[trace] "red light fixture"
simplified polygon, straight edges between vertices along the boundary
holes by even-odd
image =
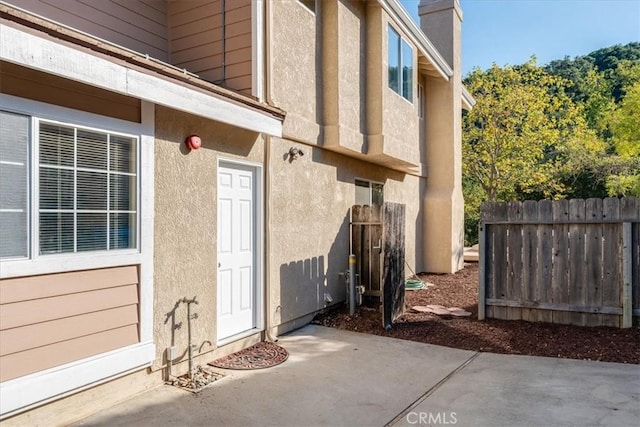
[[[187,146],[190,150],[197,150],[201,147],[202,143],[202,141],[200,137],[196,135],[191,135],[186,138],[185,142]]]

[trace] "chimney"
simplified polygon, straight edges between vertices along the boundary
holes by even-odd
[[[420,27],[454,71],[460,71],[461,55],[461,26],[463,14],[458,0],[421,0],[418,11],[420,18]]]
[[[437,273],[451,273],[459,270],[463,267],[464,237],[464,202],[462,194],[462,154],[461,143],[462,121],[461,44],[461,32],[462,12],[458,0],[421,0],[419,7],[421,29],[453,70],[453,74],[448,81],[440,77],[427,77],[425,86],[426,96],[426,159],[428,175],[423,202],[424,215],[423,224],[423,266],[426,271]]]

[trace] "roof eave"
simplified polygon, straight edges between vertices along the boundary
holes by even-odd
[[[466,88],[463,84],[462,86],[462,105],[463,109],[469,111],[475,106],[476,102],[476,101],[471,94]]]
[[[176,69],[168,64],[151,61],[144,56],[80,33],[42,17],[34,15],[0,1],[0,16],[13,26],[0,24],[0,31],[3,42],[0,46],[0,59],[6,61],[123,94],[250,130],[276,136],[282,136],[282,123],[285,113],[281,110],[259,102],[245,95],[230,91]],[[82,71],[83,67],[74,67],[72,61],[87,63],[99,68],[103,72]],[[25,46],[38,50],[33,52],[25,52]],[[32,32],[26,32],[19,28],[28,28]],[[34,34],[33,29],[43,35]]]

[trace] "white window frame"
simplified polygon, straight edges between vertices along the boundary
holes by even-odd
[[[29,116],[32,120],[30,140],[31,142],[29,164],[30,199],[29,214],[29,258],[8,258],[1,261],[0,278],[53,273],[142,263],[142,241],[144,240],[142,215],[145,210],[141,187],[148,188],[148,182],[152,182],[153,176],[143,170],[142,151],[145,137],[154,139],[145,129],[149,124],[139,124],[28,100],[7,95],[1,95],[2,107],[3,111]],[[108,132],[123,135],[134,135],[138,137],[136,150],[138,175],[136,192],[137,204],[136,247],[131,249],[77,252],[39,255],[38,213],[39,197],[37,186],[38,180],[38,145],[36,141],[38,128],[36,124],[39,120],[63,125]]]
[[[135,123],[33,101],[0,93],[0,104],[3,110],[47,120],[56,121],[101,129],[109,129],[122,133],[139,135],[138,152],[138,234],[137,249],[49,255],[28,259],[0,261],[0,278],[40,275],[96,268],[103,268],[136,264],[140,266],[139,343],[4,382],[0,388],[0,418],[5,418],[56,398],[67,393],[79,391],[148,366],[154,361],[156,352],[153,340],[153,265],[154,225],[153,221],[154,203],[154,135],[155,105],[142,100],[141,123]],[[33,166],[35,157],[31,154],[31,179],[33,179]],[[30,214],[33,219],[34,200],[32,193]]]
[[[46,119],[32,115],[32,130],[30,139],[33,155],[31,159],[32,169],[31,174],[33,185],[28,189],[32,192],[33,208],[30,212],[30,227],[33,231],[33,237],[30,242],[30,257],[34,258],[54,256],[60,256],[67,253],[77,253],[89,252],[98,256],[103,256],[105,252],[133,250],[138,251],[139,233],[139,219],[138,214],[140,185],[139,184],[139,150],[140,144],[138,135],[118,132],[101,128],[90,127]],[[49,124],[79,131],[86,131],[125,137],[135,139],[136,172],[135,205],[136,209],[132,212],[136,214],[135,235],[135,246],[132,248],[83,251],[77,251],[78,241],[77,231],[78,223],[74,223],[73,252],[67,252],[51,254],[41,254],[40,226],[39,215],[41,215],[40,201],[41,189],[34,184],[40,182],[40,173],[42,169],[52,169],[51,165],[43,165],[39,163],[40,153],[40,131],[42,123]],[[77,214],[83,214],[75,207],[78,196],[78,192],[76,188],[73,193],[74,205],[73,211]],[[110,213],[111,208],[108,204],[109,197],[107,196],[107,203],[105,208],[98,211],[105,214]],[[74,162],[72,169],[64,168],[76,173],[87,169],[77,167]],[[110,239],[110,229],[107,227],[107,249]],[[52,212],[60,211],[65,209],[46,209]],[[112,174],[105,169],[104,173]],[[114,176],[121,173],[113,173]],[[77,158],[77,153],[73,155]]]
[[[372,205],[372,200],[373,196],[372,187],[373,183],[381,186],[383,190],[383,203],[384,201],[384,183],[367,179],[356,177],[354,180],[354,186],[358,186],[358,181],[369,184],[368,185],[369,193],[369,200],[368,205]],[[357,200],[356,203],[357,205]]]
[[[390,86],[389,76],[387,76],[387,87],[392,91],[408,102],[413,105],[415,93],[415,71],[416,67],[415,54],[415,47],[406,39],[402,35],[400,31],[395,28],[390,24],[388,24],[387,35],[387,58],[388,60],[390,49],[392,48],[389,33],[392,30],[398,37],[398,42],[397,46],[393,47],[397,52],[399,62],[398,67],[398,89],[397,91]],[[403,48],[403,43],[409,46],[411,50],[412,74],[410,92],[407,97],[404,93],[403,89],[404,85],[403,73],[402,71],[404,62]],[[387,75],[389,72],[390,64],[387,64]]]

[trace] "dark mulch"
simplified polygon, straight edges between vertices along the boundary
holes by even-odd
[[[528,322],[519,320],[500,320],[492,319],[477,321],[477,264],[471,263],[458,273],[437,275],[429,274],[420,275],[421,279],[436,285],[416,291],[407,291],[405,299],[407,311],[394,325],[392,330],[383,329],[379,311],[361,306],[353,318],[348,315],[348,311],[343,307],[317,315],[313,323],[336,328],[468,350],[507,354],[517,354],[625,363],[640,364],[640,328],[623,329],[608,327],[589,327]],[[449,307],[461,307],[472,313],[469,318],[440,317],[434,314],[414,312],[410,307],[430,304],[437,304]]]

